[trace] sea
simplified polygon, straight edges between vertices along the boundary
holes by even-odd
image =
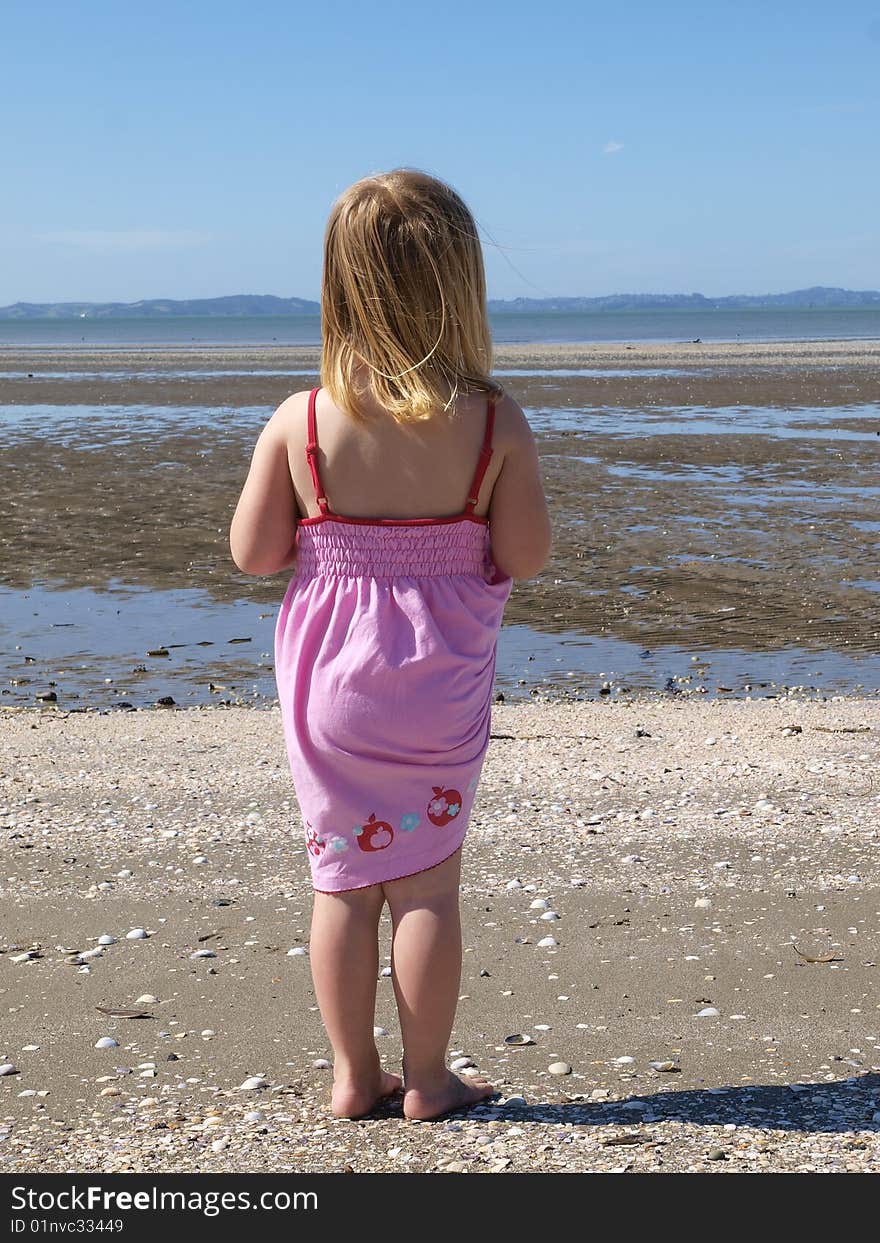
[[[880,339],[880,308],[815,309],[806,308],[688,309],[582,312],[500,312],[489,315],[495,344],[614,342],[752,342]],[[220,347],[274,345],[320,346],[321,339],[319,315],[278,317],[200,317],[0,320],[0,346],[39,347],[76,346],[182,346]]]

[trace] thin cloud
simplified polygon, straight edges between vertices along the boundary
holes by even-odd
[[[616,154],[624,149],[624,144],[612,140],[605,144],[602,149],[603,154],[608,155]]]
[[[67,247],[102,254],[115,254],[164,251],[186,249],[204,244],[210,240],[209,235],[197,231],[181,230],[69,230],[37,234],[37,240],[48,245]]]

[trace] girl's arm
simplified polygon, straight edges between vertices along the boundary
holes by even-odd
[[[503,464],[493,489],[489,510],[490,541],[493,561],[500,571],[519,581],[535,577],[545,565],[552,546],[552,531],[535,439],[522,408],[508,395],[498,409],[500,438],[504,452]]]
[[[246,575],[269,576],[291,567],[295,562],[295,540],[299,514],[288,464],[287,446],[288,442],[286,413],[281,406],[262,430],[255,445],[249,471],[230,526],[229,539],[231,556],[237,567]]]

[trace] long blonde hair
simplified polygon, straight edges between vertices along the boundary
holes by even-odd
[[[482,252],[475,222],[464,202],[450,186],[418,169],[400,168],[366,177],[349,187],[334,203],[325,230],[321,302],[322,332],[321,383],[335,404],[359,421],[366,417],[358,402],[368,395],[399,422],[417,422],[451,408],[460,393],[481,391],[500,399],[505,390],[491,378],[492,352]],[[368,373],[366,384],[359,384],[355,372]]]

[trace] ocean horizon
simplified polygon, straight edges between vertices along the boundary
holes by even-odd
[[[752,342],[880,339],[880,308],[701,308],[583,312],[563,311],[492,312],[489,319],[495,344],[654,343],[700,340],[704,342]],[[286,316],[101,318],[26,320],[0,319],[0,347],[54,348],[59,346],[248,347],[288,345],[320,347],[321,340],[319,315]]]

